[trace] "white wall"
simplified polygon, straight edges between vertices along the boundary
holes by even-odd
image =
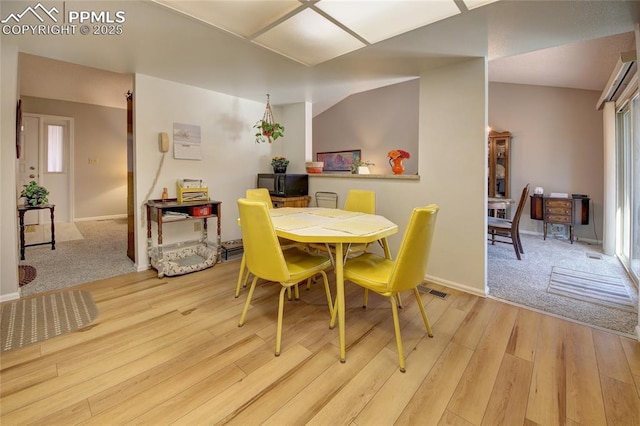
[[[310,132],[307,119],[311,112],[312,104],[308,103],[291,104],[285,107],[274,108],[274,119],[281,123],[286,123],[284,137],[279,139],[273,143],[273,149],[277,151],[277,155],[283,156],[291,160],[287,168],[287,173],[306,173],[305,159],[311,156],[310,151]],[[269,166],[264,172],[272,173],[273,169]]]
[[[430,280],[477,294],[485,295],[486,270],[486,158],[487,96],[485,59],[479,58],[425,72],[421,75],[419,115],[419,180],[409,180],[324,177],[310,178],[310,193],[317,191],[333,191],[339,193],[339,205],[343,206],[348,189],[374,190],[376,194],[376,211],[399,225],[399,233],[389,237],[392,254],[396,254],[411,211],[414,207],[435,203],[441,207],[437,222],[432,251],[427,271]]]
[[[294,165],[304,163],[304,151],[296,149],[297,143],[303,145],[305,130],[298,120],[303,120],[305,107],[297,104],[273,109],[275,118],[285,126],[285,137],[270,144],[256,144],[253,126],[264,114],[265,104],[143,75],[137,74],[135,78],[134,102],[135,166],[135,202],[138,270],[147,268],[146,224],[144,205],[148,192],[150,199],[160,199],[162,187],[167,187],[171,198],[176,198],[176,180],[180,178],[191,178],[204,179],[208,185],[211,199],[222,201],[222,241],[240,238],[236,200],[244,195],[246,188],[255,188],[257,172],[272,172],[270,164],[273,155],[287,155]],[[170,135],[170,152],[166,154],[160,171],[159,167],[163,155],[158,148],[158,133],[165,132],[172,136],[173,123],[183,123],[201,126],[202,148],[202,160],[178,160],[173,158],[173,139]],[[199,234],[193,232],[193,223],[168,224],[163,228],[164,242],[169,243],[185,238],[196,238]],[[215,232],[215,220],[210,219],[209,230],[211,240]]]
[[[403,162],[405,169],[404,174],[417,174],[419,161],[418,113],[419,109],[419,79],[409,81],[351,95],[313,119],[313,162],[317,153],[358,149],[362,150],[362,159],[376,164],[368,167],[372,174],[392,174],[387,153],[393,149],[401,149],[411,153],[411,158]]]
[[[434,239],[434,248],[428,274],[437,280],[480,294],[486,294],[486,234],[487,154],[487,67],[485,58],[479,58],[429,71],[421,75],[420,108],[420,175],[425,184],[424,189],[441,209],[438,219],[438,226]]]
[[[17,162],[16,149],[16,113],[18,82],[18,52],[14,46],[3,45],[0,54],[0,73],[2,77],[0,81],[1,101],[0,116],[1,129],[0,160],[0,204],[2,208],[0,212],[0,260],[0,301],[18,298],[18,244],[17,231],[18,227],[17,218],[16,166]]]

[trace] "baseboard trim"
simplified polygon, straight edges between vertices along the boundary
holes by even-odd
[[[107,220],[111,220],[118,219],[127,218],[127,214],[118,214],[116,215],[110,215],[104,216],[90,217],[78,218],[74,218],[74,222],[92,221]]]
[[[0,302],[10,301],[13,300],[21,298],[19,292],[14,292],[16,293],[12,293],[1,295],[0,296]]]
[[[466,285],[451,281],[431,275],[427,274],[425,278],[426,281],[434,283],[440,285],[458,290],[463,292],[468,293],[482,297],[487,297],[486,289],[484,292],[476,288],[470,287]]]
[[[596,240],[589,238],[585,238],[574,236],[574,242],[578,241],[598,246],[602,246],[602,242],[600,240]],[[534,231],[524,230],[520,229],[520,233],[525,234],[538,236],[543,237],[543,233]],[[553,238],[553,237],[548,235],[548,238]]]

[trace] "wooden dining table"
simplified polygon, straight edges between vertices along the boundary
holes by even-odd
[[[370,243],[380,240],[386,257],[391,258],[386,237],[398,232],[397,225],[382,216],[329,208],[286,208],[270,209],[270,213],[277,236],[303,243],[324,243],[336,245],[335,257],[336,297],[340,347],[340,360],[343,364],[346,360],[345,337],[345,297],[343,268],[345,247],[353,243]]]

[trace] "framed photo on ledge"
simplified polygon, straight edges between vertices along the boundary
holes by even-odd
[[[318,162],[324,162],[323,172],[350,172],[350,166],[354,163],[361,161],[361,150],[349,150],[347,151],[319,152],[316,154]]]

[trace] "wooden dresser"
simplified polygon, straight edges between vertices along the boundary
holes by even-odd
[[[546,240],[548,224],[561,224],[569,226],[570,234],[570,242],[573,243],[574,234],[573,217],[573,200],[569,198],[557,198],[545,197],[543,201],[544,240]]]
[[[540,220],[544,222],[543,228],[544,239],[546,240],[548,224],[560,224],[569,226],[570,236],[570,242],[573,243],[574,239],[574,215],[576,211],[576,202],[580,216],[579,223],[584,224],[589,224],[589,198],[585,196],[571,198],[561,197],[530,196],[531,219]]]

